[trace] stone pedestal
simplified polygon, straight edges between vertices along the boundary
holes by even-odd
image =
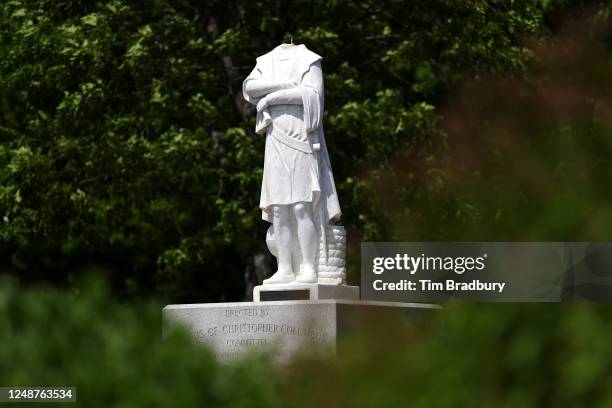
[[[286,284],[261,285],[254,288],[253,295],[254,302],[267,301],[300,300],[323,300],[327,299],[344,300],[359,300],[360,296],[360,288],[356,286],[341,285],[309,284],[292,283]]]
[[[207,343],[221,360],[231,359],[252,351],[270,351],[282,361],[301,349],[308,351],[323,351],[333,354],[337,353],[337,338],[343,334],[355,330],[362,320],[359,316],[365,314],[376,314],[382,318],[398,312],[410,318],[419,319],[424,318],[440,306],[426,304],[375,302],[364,302],[356,300],[294,300],[284,301],[170,305],[163,309],[164,326],[166,331],[172,324],[183,324],[196,340]],[[318,297],[324,292],[318,288]]]

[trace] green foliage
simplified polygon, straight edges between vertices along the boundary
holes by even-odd
[[[216,54],[221,47],[202,37],[203,29],[193,15],[189,18],[164,2],[106,2],[87,6],[68,3],[11,1],[0,6],[3,60],[0,66],[1,123],[6,131],[0,151],[2,167],[0,194],[2,253],[12,254],[13,260],[1,266],[31,280],[39,273],[62,283],[72,278],[71,270],[85,263],[106,265],[119,289],[138,294],[157,286],[174,295],[193,296],[192,287],[206,274],[207,279],[240,282],[244,264],[230,259],[245,259],[258,245],[231,245],[237,237],[252,234],[257,216],[255,212],[261,148],[240,126],[228,100]],[[224,294],[218,288],[208,291],[200,286],[198,293],[212,300]],[[225,252],[229,260],[217,261]],[[182,281],[173,279],[180,273]]]
[[[396,225],[392,233],[397,239],[469,241],[609,241],[612,228],[612,195],[609,187],[611,176],[609,161],[612,154],[612,125],[610,121],[612,85],[608,71],[612,50],[610,46],[611,30],[608,22],[590,14],[585,18],[580,16],[565,24],[560,32],[542,39],[533,49],[534,59],[530,61],[528,78],[493,78],[470,81],[461,86],[457,96],[446,106],[441,124],[450,143],[444,160],[438,162],[440,183],[429,183],[428,199],[412,200],[409,213],[400,208],[390,209]],[[411,175],[427,168],[422,164],[414,165],[397,160],[393,167],[394,177],[379,189],[386,197],[398,188],[412,182]],[[404,198],[395,201],[409,200],[410,194],[402,193]]]
[[[273,366],[257,355],[231,364],[218,364],[206,348],[193,344],[187,334],[178,330],[161,339],[160,307],[151,302],[119,304],[111,298],[106,288],[94,280],[82,285],[78,293],[46,289],[23,289],[5,279],[0,282],[0,367],[0,384],[19,386],[72,386],[77,388],[77,406],[90,407],[203,407],[303,407],[322,406],[345,407],[383,407],[405,405],[420,407],[472,407],[609,406],[612,400],[609,384],[612,358],[612,330],[609,323],[612,311],[611,306],[588,304],[450,304],[429,319],[415,321],[389,313],[385,319],[362,316],[358,331],[340,339],[338,359],[297,359],[286,365]]]
[[[608,406],[612,401],[612,394],[607,385],[610,380],[611,330],[607,322],[612,311],[608,305],[580,304],[460,304],[446,305],[430,326],[402,326],[398,320],[371,321],[362,335],[352,336],[341,343],[342,352],[337,362],[313,361],[296,361],[281,376],[280,387],[287,398],[286,404],[293,407],[328,406],[342,407],[399,406],[408,405],[416,407],[512,407],[573,406],[577,407]]]
[[[522,40],[540,26],[540,11],[532,1],[477,1],[468,3],[446,0],[407,2],[350,1],[346,2],[298,1],[287,4],[274,1],[222,1],[112,0],[95,2],[10,0],[0,4],[0,213],[0,269],[29,281],[43,280],[66,284],[76,279],[82,266],[95,265],[105,268],[117,294],[138,294],[159,290],[179,301],[238,299],[244,295],[244,279],[254,281],[254,256],[264,252],[264,224],[257,209],[263,151],[262,139],[253,132],[254,117],[241,99],[240,85],[258,55],[274,47],[289,34],[323,56],[326,85],[326,131],[345,219],[353,245],[363,239],[389,239],[388,217],[380,210],[386,199],[371,200],[371,182],[391,171],[398,151],[406,162],[426,164],[408,184],[399,186],[404,208],[423,195],[424,186],[437,186],[440,178],[436,159],[444,153],[445,139],[437,126],[440,105],[464,77],[501,72],[523,73],[526,54]]]
[[[171,331],[163,340],[161,335],[160,306],[151,302],[118,306],[110,297],[107,288],[97,280],[90,281],[77,292],[69,293],[47,289],[23,290],[4,278],[0,283],[0,340],[4,346],[0,349],[0,383],[22,387],[33,386],[55,386],[76,387],[77,406],[90,407],[166,407],[170,406],[193,407],[209,406],[254,407],[272,407],[276,405],[265,375],[269,368],[263,359],[253,358],[234,365],[220,365],[206,349],[193,343],[184,331]],[[75,406],[71,403],[60,406]]]
[[[263,253],[264,226],[257,209],[263,152],[262,139],[253,132],[254,117],[240,97],[240,84],[258,56],[290,37],[323,55],[326,90],[326,133],[351,244],[351,264],[356,264],[357,243],[363,239],[454,240],[472,239],[607,240],[612,230],[610,180],[610,33],[597,25],[608,20],[610,6],[604,4],[594,18],[552,39],[537,38],[543,20],[553,32],[564,10],[586,10],[588,2],[554,1],[293,1],[227,1],[111,0],[99,2],[8,0],[0,4],[0,271],[24,282],[43,281],[72,287],[74,291],[26,290],[11,282],[0,282],[0,383],[7,385],[75,385],[82,406],[395,406],[409,401],[415,406],[610,406],[610,308],[591,305],[457,305],[448,307],[425,327],[402,326],[393,321],[368,322],[366,331],[342,340],[339,361],[296,361],[292,366],[272,368],[256,358],[229,366],[218,365],[206,349],[193,345],[185,334],[175,333],[161,341],[158,303],[117,305],[106,289],[94,283],[79,287],[79,278],[87,269],[109,278],[114,297],[159,292],[177,302],[242,298],[246,279],[254,281],[254,256]],[[502,73],[508,80],[482,80]],[[524,41],[535,33],[538,42]]]

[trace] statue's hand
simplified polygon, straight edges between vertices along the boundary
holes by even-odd
[[[269,106],[269,102],[267,95],[259,100],[256,106],[257,112],[260,112]]]

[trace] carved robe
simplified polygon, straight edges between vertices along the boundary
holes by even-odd
[[[253,104],[257,104],[260,98],[253,97],[246,90],[247,81],[260,79],[272,81],[295,81],[301,95],[301,104],[282,104],[269,106],[257,112],[256,133],[266,134],[264,173],[260,203],[263,219],[272,223],[272,206],[291,204],[304,201],[312,202],[315,219],[321,228],[339,219],[341,212],[323,130],[324,90],[320,56],[309,50],[303,44],[286,49],[280,46],[257,58],[256,65],[243,84],[244,99]]]
[[[255,131],[266,136],[264,167],[260,203],[262,219],[273,223],[272,207],[276,205],[286,205],[302,202],[312,202],[314,221],[318,231],[318,247],[316,265],[319,283],[341,284],[346,282],[345,259],[346,232],[343,227],[334,225],[341,213],[323,128],[324,90],[321,63],[322,57],[309,50],[303,44],[291,47],[280,46],[257,58],[256,66],[243,83],[243,93],[245,100],[258,106]],[[293,85],[281,97],[269,106],[259,106],[263,97],[270,98],[279,92],[257,95],[247,92],[248,83],[251,79],[276,84],[281,83]],[[267,239],[268,247],[275,256],[276,250],[273,228],[269,228]],[[294,270],[298,270],[301,259],[300,251],[294,247],[292,259]]]

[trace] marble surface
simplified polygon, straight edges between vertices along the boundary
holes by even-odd
[[[196,341],[204,342],[210,347],[220,360],[231,360],[241,356],[248,352],[272,352],[281,362],[300,350],[305,350],[310,353],[316,350],[333,355],[337,352],[337,338],[357,321],[356,317],[363,313],[379,313],[383,317],[394,311],[405,313],[418,319],[441,307],[436,305],[426,304],[379,302],[366,302],[355,300],[307,300],[301,301],[248,302],[201,304],[168,305],[163,310],[164,332],[170,330],[173,325],[178,324],[185,326]]]
[[[262,300],[267,300],[271,297],[265,297],[266,293],[274,293],[279,298],[285,297],[285,300],[321,300],[325,299],[348,300],[359,300],[360,294],[359,286],[338,285],[310,284],[291,283],[287,284],[263,285],[254,287],[253,295],[253,299],[256,303]],[[308,296],[305,298],[301,297],[304,293]],[[292,293],[297,296],[292,298]]]
[[[343,227],[335,224],[340,218],[341,212],[328,150],[325,142],[323,125],[324,109],[324,81],[321,56],[308,49],[305,45],[283,44],[256,58],[256,65],[245,79],[242,88],[244,100],[257,108],[255,132],[266,136],[262,184],[259,206],[262,212],[262,219],[273,224],[266,236],[266,242],[270,251],[277,259],[278,271],[262,283],[267,284],[303,283],[346,284],[345,252],[346,248],[346,232]]]

